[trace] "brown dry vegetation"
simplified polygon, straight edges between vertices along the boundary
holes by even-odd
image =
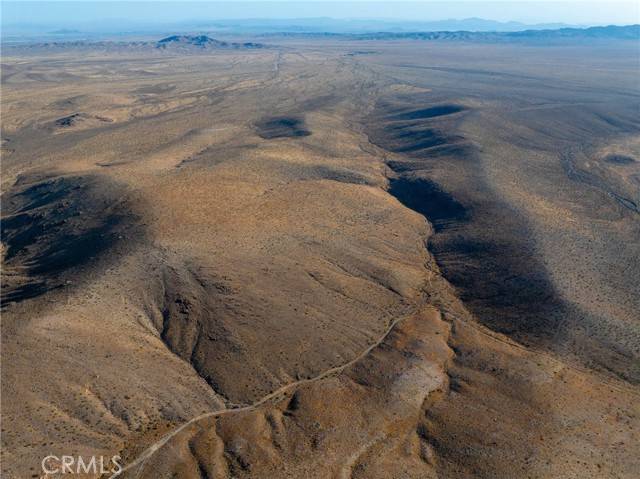
[[[2,477],[37,477],[45,454],[121,454],[130,468],[121,477],[242,478],[635,477],[639,466],[640,278],[640,163],[636,45],[620,42],[589,47],[541,47],[408,42],[284,41],[267,49],[190,52],[90,51],[5,51],[2,82],[3,400]]]

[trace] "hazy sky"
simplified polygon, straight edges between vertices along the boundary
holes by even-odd
[[[415,2],[397,1],[353,1],[349,2],[331,1],[320,2],[303,0],[278,2],[268,1],[236,2],[152,1],[123,2],[125,1],[71,1],[34,2],[30,1],[1,1],[2,23],[6,25],[19,23],[68,25],[97,22],[108,19],[125,19],[132,22],[167,23],[195,20],[207,20],[241,18],[294,18],[317,17],[348,18],[377,18],[423,20],[459,19],[473,17],[504,21],[513,20],[528,23],[561,22],[573,24],[625,24],[640,23],[640,2],[572,1],[563,2],[547,1],[488,1],[473,0],[461,2],[448,2],[424,0]]]

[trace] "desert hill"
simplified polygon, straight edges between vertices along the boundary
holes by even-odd
[[[127,468],[118,477],[354,478],[635,477],[639,468],[640,371],[639,216],[640,147],[636,45],[628,41],[546,46],[507,42],[483,43],[281,38],[269,48],[224,48],[208,37],[180,36],[128,45],[67,43],[62,47],[13,48],[3,52],[2,85],[3,404],[2,477],[39,477],[41,459],[49,454],[121,455]]]

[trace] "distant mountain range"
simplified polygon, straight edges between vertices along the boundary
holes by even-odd
[[[529,30],[514,32],[480,32],[458,31],[420,32],[383,32],[352,34],[321,32],[283,32],[257,35],[258,37],[269,38],[273,44],[277,43],[277,38],[288,37],[315,38],[332,38],[338,40],[405,40],[485,42],[489,43],[522,42],[541,44],[619,40],[640,41],[640,25],[593,27],[584,29],[574,28],[566,28],[551,30]],[[7,43],[4,47],[26,51],[58,50],[71,48],[90,49],[98,49],[106,51],[167,51],[187,53],[210,49],[247,49],[270,48],[269,44],[253,42],[233,42],[217,40],[205,34],[196,35],[170,35],[159,40],[123,41],[96,41],[76,40],[64,41]]]
[[[340,33],[398,32],[435,31],[450,31],[493,32],[553,29],[572,27],[578,26],[559,23],[535,24],[527,24],[513,21],[509,22],[502,22],[478,18],[456,19],[433,21],[421,21],[370,19],[336,19],[320,17],[322,18],[281,19],[255,19],[208,21],[198,22],[196,26],[214,31],[232,31],[250,33],[274,33],[278,32],[305,33],[317,32]]]
[[[154,35],[167,35],[174,32],[198,32],[209,33],[214,36],[239,34],[244,35],[251,35],[279,33],[316,33],[361,34],[371,33],[454,32],[460,31],[473,32],[515,32],[531,30],[554,30],[568,28],[584,28],[592,25],[571,25],[559,23],[528,24],[514,21],[502,22],[480,18],[452,19],[432,21],[417,20],[371,19],[340,19],[320,17],[316,18],[272,19],[262,19],[194,20],[169,23],[151,23],[124,19],[118,20],[110,19],[74,24],[46,25],[34,23],[2,23],[1,35],[4,41],[56,41],[62,38],[76,41],[94,40],[92,41],[111,40],[117,37],[126,38]]]
[[[428,40],[463,41],[507,42],[512,41],[564,41],[573,39],[580,40],[614,39],[623,40],[640,40],[640,25],[635,25],[580,28],[566,28],[542,30],[531,30],[500,32],[446,31],[384,32],[363,33],[359,34],[305,33],[290,33],[266,34],[262,36],[301,36],[312,37],[316,36],[346,38],[357,40],[384,40],[405,39]]]
[[[220,41],[207,36],[208,35],[174,35],[158,40],[155,47],[165,49],[169,47],[188,47],[211,48],[261,48],[265,46],[263,44],[250,42],[239,43]]]
[[[268,47],[262,43],[248,42],[231,42],[217,40],[206,35],[172,35],[158,40],[120,41],[92,41],[80,40],[37,42],[22,42],[13,44],[9,43],[3,48],[23,52],[36,52],[57,51],[70,49],[89,50],[97,50],[105,52],[168,52],[185,54],[192,53],[198,53],[203,50],[226,49],[257,49]]]

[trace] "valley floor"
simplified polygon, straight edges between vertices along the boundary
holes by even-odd
[[[640,469],[640,287],[640,118],[635,45],[621,41],[586,47],[405,41],[279,40],[266,48],[190,52],[152,51],[4,51],[2,70],[2,302],[3,478],[41,477],[41,460],[48,455],[121,455],[125,470],[117,477],[156,478],[504,478],[633,478]]]

